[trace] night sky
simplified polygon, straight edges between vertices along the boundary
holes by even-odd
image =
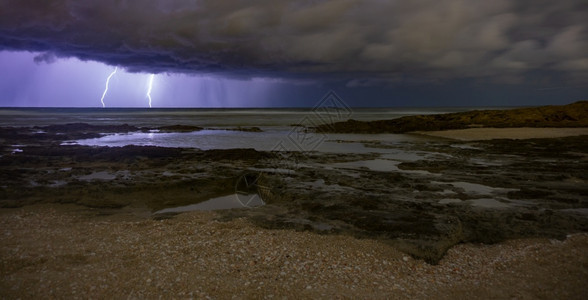
[[[154,107],[291,107],[312,106],[331,89],[350,106],[507,106],[565,104],[588,98],[588,2],[579,0],[420,0],[409,1],[377,0],[366,1],[338,0],[277,1],[273,0],[86,0],[0,0],[0,106],[75,106],[102,107],[101,100],[107,79],[117,66],[119,71],[112,76],[104,101],[106,107],[148,107],[149,77],[154,74],[151,95]]]

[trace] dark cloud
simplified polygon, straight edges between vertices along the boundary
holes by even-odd
[[[54,53],[50,52],[47,52],[37,55],[33,58],[34,62],[38,64],[41,63],[54,63],[57,59],[57,58]]]
[[[264,75],[290,78],[299,77],[347,79],[349,88],[394,83],[406,78],[419,82],[433,82],[463,78],[479,78],[515,83],[525,81],[529,72],[556,72],[559,77],[579,81],[588,79],[588,4],[582,1],[566,0],[441,0],[391,1],[382,0],[362,1],[357,0],[293,1],[257,0],[253,1],[177,0],[105,0],[97,1],[53,0],[0,0],[0,49],[46,52],[38,60],[45,61],[54,57],[74,57],[125,66],[131,71],[223,73],[238,76]]]

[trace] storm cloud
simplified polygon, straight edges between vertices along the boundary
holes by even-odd
[[[24,50],[44,53],[35,60],[52,62],[57,57],[75,57],[124,67],[133,72],[150,72],[215,73],[233,76],[266,76],[290,78],[332,78],[347,79],[349,87],[378,85],[403,80],[426,81],[430,82],[468,78],[515,83],[530,80],[537,71],[579,82],[588,78],[588,5],[585,1],[517,0],[465,0],[367,1],[345,0],[308,1],[238,0],[219,1],[209,0],[103,0],[99,1],[53,0],[0,0],[0,50]]]

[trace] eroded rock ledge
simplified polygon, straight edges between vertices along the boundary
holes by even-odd
[[[513,238],[526,237],[564,238],[568,233],[588,231],[586,153],[588,140],[584,137],[509,141],[501,140],[470,143],[449,141],[439,141],[421,144],[387,145],[365,142],[365,146],[375,148],[392,147],[398,151],[420,153],[421,158],[409,161],[396,161],[395,170],[380,171],[361,166],[361,162],[372,161],[383,164],[395,162],[376,153],[342,154],[311,152],[292,160],[289,153],[260,152],[252,149],[202,150],[146,146],[104,147],[69,146],[50,143],[39,145],[19,145],[20,151],[4,150],[0,159],[0,207],[5,209],[35,204],[77,204],[85,215],[118,215],[131,213],[150,218],[152,212],[165,208],[192,204],[236,192],[236,183],[243,174],[254,174],[270,189],[267,205],[254,209],[239,209],[219,211],[220,220],[229,221],[244,217],[263,228],[304,230],[382,240],[415,257],[434,263],[438,262],[450,247],[463,242],[493,243]]]
[[[476,127],[492,127],[501,128],[524,127],[588,127],[588,101],[580,101],[572,104],[559,106],[548,106],[502,110],[478,110],[465,112],[444,114],[407,116],[395,119],[364,122],[351,119],[347,121],[321,125],[314,128],[317,132],[332,133],[403,133],[415,131],[430,131],[471,128]]]

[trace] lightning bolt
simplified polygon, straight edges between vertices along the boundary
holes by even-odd
[[[110,79],[112,78],[117,71],[118,67],[115,67],[114,71],[108,76],[106,81],[105,88],[104,92],[101,98],[102,107],[105,108],[105,106],[104,99],[108,91]]]
[[[153,74],[151,74],[149,78],[149,82],[148,87],[147,96],[149,100],[149,106],[151,109],[152,105],[152,101],[151,94],[154,78],[155,75]]]

